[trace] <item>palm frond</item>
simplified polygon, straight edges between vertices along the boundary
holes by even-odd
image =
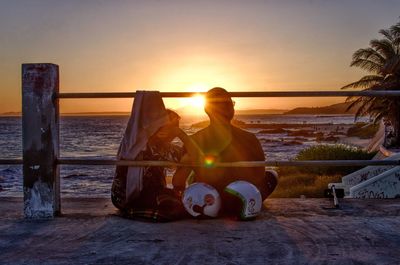
[[[378,40],[379,39],[375,39],[370,41],[370,46],[380,54],[386,59],[390,58],[395,55],[396,55],[396,52],[393,43],[386,39],[382,39]]]
[[[362,99],[358,98],[352,101],[351,102],[347,107],[346,110],[346,112],[350,111],[350,110],[359,105],[360,105],[360,100]],[[346,99],[346,102],[348,102],[348,99]]]
[[[347,110],[349,110],[352,108],[357,106],[358,108],[355,114],[355,120],[357,120],[357,118],[366,114],[367,113],[367,109],[370,105],[371,103],[369,102],[373,99],[370,97],[358,97],[357,99],[352,102],[351,103],[348,107]]]
[[[360,116],[365,116],[367,114],[366,110],[368,106],[369,105],[363,104],[365,105],[361,105],[357,110],[355,114],[355,118],[362,117]]]
[[[382,29],[378,32],[390,41],[393,42],[393,41],[395,37],[393,34],[393,33],[391,29]]]
[[[353,60],[350,65],[351,66],[355,66],[370,72],[379,73],[382,71],[382,65],[371,60],[365,59],[360,59]]]
[[[391,33],[394,37],[393,44],[399,46],[400,44],[400,22],[398,22],[398,23],[394,25],[391,27],[390,28]]]
[[[393,57],[389,58],[388,59],[386,63],[382,68],[382,73],[387,74],[400,74],[400,55],[394,55]]]
[[[383,80],[383,81],[373,85],[371,88],[371,90],[378,90],[382,91],[387,90],[400,90],[400,79],[393,75],[387,75]]]
[[[372,48],[364,48],[360,49],[353,53],[352,60],[353,61],[360,59],[370,60],[374,62],[383,66],[386,61],[386,60],[383,55],[382,55],[377,51]]]
[[[400,22],[398,22],[398,23],[390,27],[391,34],[396,37],[398,37],[399,34],[400,36]]]
[[[382,114],[380,114],[374,117],[373,118],[373,123],[376,124],[381,121],[384,117],[384,115]]]
[[[361,78],[361,79],[357,81],[344,86],[340,89],[357,88],[365,88],[363,89],[369,88],[383,81],[384,79],[384,77],[380,75],[368,75]]]
[[[350,65],[357,67],[372,73],[371,75],[367,75],[356,81],[342,87],[342,89],[353,88],[361,88],[365,90],[383,91],[390,90],[400,90],[400,22],[387,29],[383,29],[378,32],[383,36],[383,39],[375,39],[370,41],[370,47],[366,48],[360,49],[353,53],[352,60]],[[352,96],[345,98],[348,105],[346,111],[356,108],[355,121],[361,116],[369,115],[375,123],[383,119],[387,120],[396,124],[400,118],[400,101],[399,97],[387,96],[373,97]],[[395,135],[400,135],[398,131]],[[400,138],[396,140],[400,143]]]

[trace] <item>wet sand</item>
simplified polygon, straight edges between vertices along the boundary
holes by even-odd
[[[206,220],[185,220],[169,223],[149,223],[124,219],[118,216],[116,211],[108,199],[86,199],[78,198],[62,199],[63,215],[52,220],[33,221],[22,219],[22,200],[17,198],[0,198],[0,264],[236,264],[400,264],[400,200],[361,200],[351,199],[341,200],[341,209],[325,209],[332,206],[329,199],[270,199],[265,202],[266,208],[257,220],[246,222],[235,221],[226,219]]]

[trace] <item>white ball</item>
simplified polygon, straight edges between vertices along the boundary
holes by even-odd
[[[195,217],[217,217],[218,213],[221,208],[221,199],[219,194],[217,190],[213,187],[205,183],[198,182],[200,183],[194,183],[187,187],[182,197],[182,201],[185,208],[187,212],[191,215]]]
[[[231,202],[228,201],[223,203],[233,204],[232,203],[240,204],[238,205],[231,205],[231,208],[234,209],[235,214],[243,220],[252,219],[259,215],[261,211],[262,205],[262,197],[260,192],[255,185],[249,182],[245,181],[236,181],[229,184],[224,190],[225,196],[232,198]]]

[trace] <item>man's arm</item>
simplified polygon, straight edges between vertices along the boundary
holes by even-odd
[[[181,129],[177,127],[176,131],[177,130],[176,134],[178,138],[182,141],[189,157],[184,159],[186,159],[188,163],[189,162],[196,162],[203,161],[204,159],[204,154],[200,147],[198,146],[196,142]]]
[[[178,127],[177,136],[183,143],[187,153],[181,158],[180,163],[200,163],[204,162],[205,155],[201,148],[196,140],[198,135],[202,131],[200,131],[193,135],[189,136],[181,129]],[[176,171],[173,177],[172,183],[175,190],[179,191],[183,191],[186,186],[186,181],[194,169],[191,167],[179,167]]]
[[[173,189],[179,192],[183,192],[185,188],[186,184],[186,181],[190,174],[192,170],[192,168],[190,167],[178,167],[172,179]],[[191,162],[190,159],[189,155],[185,154],[181,159],[180,162],[182,163],[186,163]]]

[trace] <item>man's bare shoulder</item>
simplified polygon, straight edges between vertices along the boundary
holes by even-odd
[[[203,138],[208,134],[209,128],[210,127],[206,127],[191,135],[191,138],[197,141]]]
[[[243,155],[246,159],[243,160],[264,160],[265,158],[263,150],[261,144],[257,138],[253,133],[246,131],[236,127],[233,127],[233,130],[232,130],[234,138],[234,142],[243,153]]]
[[[235,126],[232,126],[232,132],[235,137],[243,139],[243,140],[254,141],[258,142],[258,140],[254,134],[250,132],[246,131]],[[191,135],[192,139],[198,141],[205,138],[203,137],[208,137],[210,132],[209,131],[209,127],[206,127]]]
[[[258,140],[254,134],[250,132],[244,130],[235,126],[232,126],[232,132],[235,137],[243,139],[244,140],[251,141],[255,142],[254,141],[258,142]]]

